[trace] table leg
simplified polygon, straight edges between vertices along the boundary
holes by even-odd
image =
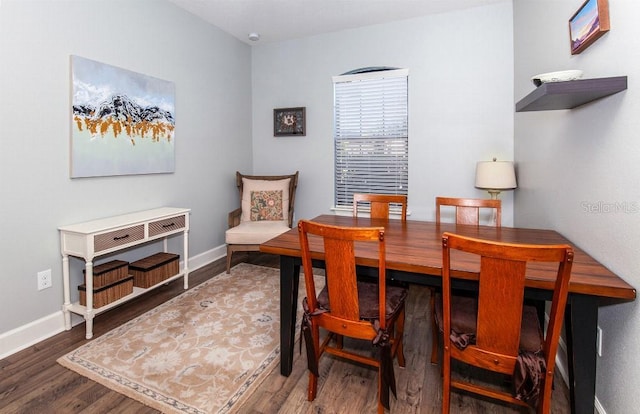
[[[598,316],[598,301],[596,297],[581,295],[571,295],[565,313],[565,325],[567,345],[567,351],[569,362],[569,374],[571,409],[571,413],[593,413],[595,402],[596,370],[596,362],[597,349],[596,345]]]
[[[84,315],[85,322],[86,328],[86,339],[91,339],[93,335],[93,321],[95,314],[93,307],[93,262],[86,260],[85,263],[85,271],[86,301],[86,305]]]
[[[298,296],[299,278],[300,264],[295,265],[294,257],[280,256],[280,303],[281,307],[280,314],[281,325],[280,332],[281,354],[281,375],[285,376],[289,376],[292,370],[294,345],[295,339],[295,330]]]
[[[70,298],[70,285],[69,262],[69,256],[63,253],[62,258],[63,282],[63,297],[64,301],[62,309],[64,318],[65,330],[69,330],[72,328],[71,323],[71,317],[69,309],[71,305]]]
[[[184,274],[183,279],[183,286],[186,291],[189,285],[189,263],[188,265],[189,259],[189,230],[185,230],[183,233],[183,261],[184,265],[183,270]]]

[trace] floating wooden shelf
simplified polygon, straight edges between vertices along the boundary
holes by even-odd
[[[516,112],[567,109],[572,109],[587,103],[619,92],[623,90],[627,89],[627,76],[589,79],[583,79],[571,81],[544,83],[522,99],[516,103]]]

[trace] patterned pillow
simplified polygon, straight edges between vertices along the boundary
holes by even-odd
[[[254,221],[252,210],[254,205],[253,196],[253,192],[272,192],[279,191],[281,195],[281,203],[280,207],[282,211],[280,218],[275,221],[288,221],[289,201],[289,190],[290,178],[279,180],[263,180],[249,179],[243,176],[243,187],[241,204],[242,210],[241,221]]]
[[[283,220],[283,190],[272,190],[270,191],[251,191],[251,200],[250,221]]]

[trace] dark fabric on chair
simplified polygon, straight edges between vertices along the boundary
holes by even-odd
[[[302,303],[304,311],[301,326],[300,353],[302,348],[302,338],[304,338],[306,349],[308,365],[308,368],[314,375],[319,376],[319,372],[316,353],[311,332],[311,325],[310,318],[327,311],[318,309],[313,312],[310,311],[307,299],[305,296]]]
[[[452,296],[451,313],[451,327],[458,335],[465,334],[475,334],[477,322],[477,299],[470,297]],[[522,327],[520,341],[520,350],[535,353],[541,351],[544,340],[541,328],[538,319],[535,307],[524,305],[523,310]],[[436,320],[441,332],[443,331],[442,297],[438,294],[436,297]]]
[[[456,296],[452,296],[451,313],[451,326],[453,331],[460,333],[475,333],[477,324],[477,299],[472,297]],[[435,298],[436,302],[435,309],[437,323],[441,332],[443,331],[443,306],[441,294],[436,294]]]
[[[379,318],[378,302],[379,298],[378,293],[378,284],[361,281],[357,281],[358,291],[358,295],[360,310],[360,319],[371,321]],[[407,289],[399,286],[392,286],[386,285],[386,315],[387,319],[394,315],[400,308],[408,293]],[[318,296],[318,304],[321,309],[330,310],[329,303],[328,292],[326,286],[324,287]]]
[[[380,329],[379,321],[377,319],[371,322],[378,335],[372,341],[373,345],[380,348],[381,379],[382,391],[380,398],[382,404],[385,408],[390,409],[389,389],[391,390],[395,398],[397,399],[395,376],[393,364],[393,357],[391,351],[391,340],[389,333],[385,330]]]
[[[523,308],[523,313],[520,343],[520,350],[535,353],[539,352],[543,350],[544,338],[540,325],[536,308],[532,306],[524,305]]]
[[[542,353],[544,340],[535,307],[524,305],[523,310],[522,324],[520,339],[520,350],[513,375],[514,393],[516,398],[536,408],[546,370],[546,364]],[[469,345],[475,343],[475,336],[477,321],[477,299],[472,297],[452,296],[451,311],[451,332],[449,338],[457,348],[463,350]],[[443,333],[443,307],[441,295],[436,295],[435,316],[439,329]]]
[[[514,393],[517,399],[525,402],[533,407],[537,407],[541,393],[541,385],[546,372],[546,365],[543,353],[542,351],[534,353],[527,351],[519,352],[513,376]]]

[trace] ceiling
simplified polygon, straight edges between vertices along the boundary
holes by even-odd
[[[196,15],[248,44],[256,44],[300,38],[324,33],[401,20],[432,14],[503,2],[509,0],[169,0],[178,6]],[[260,41],[253,42],[248,39],[248,33],[259,33]]]

